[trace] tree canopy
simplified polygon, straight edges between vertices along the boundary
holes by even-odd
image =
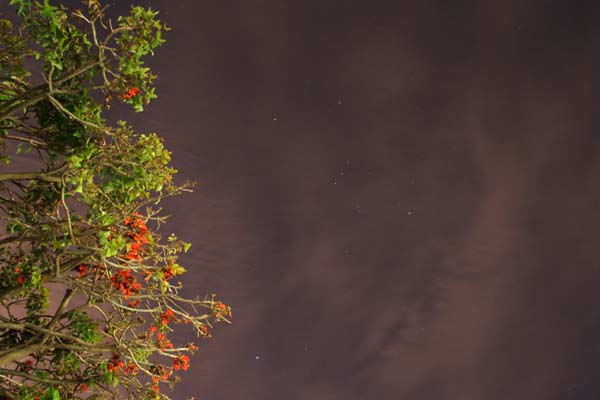
[[[195,343],[173,343],[173,331],[186,324],[200,337],[208,338],[214,322],[230,321],[231,309],[212,295],[188,299],[181,295],[182,284],[176,280],[186,271],[177,260],[191,245],[172,234],[160,235],[159,229],[167,219],[160,207],[160,200],[191,190],[191,183],[175,184],[176,170],[170,166],[171,155],[157,134],[138,134],[123,120],[112,126],[105,120],[112,104],[126,103],[139,113],[155,97],[154,76],[143,60],[162,44],[165,28],[153,10],[132,6],[130,13],[111,20],[105,16],[105,7],[97,0],[86,0],[83,9],[70,10],[49,1],[11,0],[18,22],[0,18],[0,160],[4,163],[0,170],[0,398],[28,400],[91,399],[169,399],[161,388],[178,382],[177,372],[189,369],[189,354],[198,349]]]

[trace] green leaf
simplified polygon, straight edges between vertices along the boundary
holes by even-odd
[[[173,264],[172,267],[172,272],[174,276],[183,274],[183,273],[187,272],[181,265],[177,264]]]
[[[78,168],[82,165],[81,164],[82,158],[74,154],[75,155],[70,156],[69,159],[73,167]]]
[[[83,178],[84,177],[80,176],[78,182],[77,180],[76,187],[72,190],[76,193],[83,193]]]
[[[31,279],[31,283],[35,286],[37,286],[41,281],[41,275],[39,271],[35,270],[32,272]]]

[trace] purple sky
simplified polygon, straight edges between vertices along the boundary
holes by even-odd
[[[600,61],[600,3],[596,1],[353,1],[349,0],[253,1],[148,0],[134,3],[152,6],[172,28],[151,64],[158,75],[158,99],[140,115],[122,114],[141,131],[154,131],[164,136],[182,178],[199,181],[196,192],[164,204],[172,220],[166,227],[194,245],[185,259],[187,294],[216,293],[234,308],[234,325],[218,328],[213,340],[203,342],[173,399],[222,400],[589,400],[600,398],[600,270],[597,229],[600,225]],[[119,1],[113,12],[127,8],[129,1]]]

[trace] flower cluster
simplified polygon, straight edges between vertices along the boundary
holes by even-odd
[[[76,275],[77,279],[82,279],[88,276],[104,277],[106,270],[106,266],[103,264],[85,264],[83,263],[78,265],[74,268],[74,272],[78,275]]]
[[[161,325],[163,326],[167,326],[169,322],[173,321],[177,322],[176,316],[175,315],[172,310],[167,308],[160,316],[161,316]]]
[[[231,308],[220,301],[218,301],[213,304],[212,310],[214,317],[216,321],[225,320],[225,317],[232,317],[232,315]]]
[[[161,333],[157,333],[157,342],[159,349],[163,350],[166,349],[171,349],[174,347],[173,345],[165,335]]]
[[[158,393],[160,392],[159,383],[160,381],[164,381],[168,380],[172,373],[172,370],[165,367],[161,365],[154,365],[149,369],[156,375],[152,377],[152,384],[149,389],[153,392]]]
[[[127,305],[131,308],[136,308],[141,304],[141,300],[139,299],[134,300],[136,301],[129,301]]]
[[[175,358],[173,362],[173,366],[174,370],[179,371],[180,369],[186,371],[188,370],[189,366],[189,357],[185,355],[181,355],[176,358]]]
[[[127,367],[123,369],[123,371],[125,374],[126,375],[131,375],[135,376],[138,374],[139,370],[139,367],[133,362],[131,361],[127,363]]]
[[[121,360],[120,359],[120,355],[116,353],[113,353],[111,360],[107,363],[107,368],[109,372],[115,374],[125,366],[125,363]]]
[[[148,243],[148,229],[144,221],[139,213],[133,213],[131,217],[125,219],[124,223],[129,229],[125,236],[129,241],[127,247],[128,251],[125,257],[128,260],[140,260],[143,246]]]
[[[115,374],[121,371],[126,375],[131,375],[135,376],[139,371],[139,367],[135,363],[131,361],[126,364],[120,359],[120,355],[116,353],[113,353],[112,357],[107,364],[107,368],[110,373]]]
[[[116,274],[112,275],[110,279],[112,286],[122,292],[126,300],[131,294],[138,293],[142,287],[142,286],[131,273],[131,270],[120,270],[116,272]]]

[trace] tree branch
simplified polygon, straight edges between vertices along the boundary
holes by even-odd
[[[32,180],[39,180],[47,182],[58,183],[62,183],[62,178],[60,177],[50,175],[45,173],[33,172],[27,172],[23,173],[0,173],[0,181],[9,181]]]

